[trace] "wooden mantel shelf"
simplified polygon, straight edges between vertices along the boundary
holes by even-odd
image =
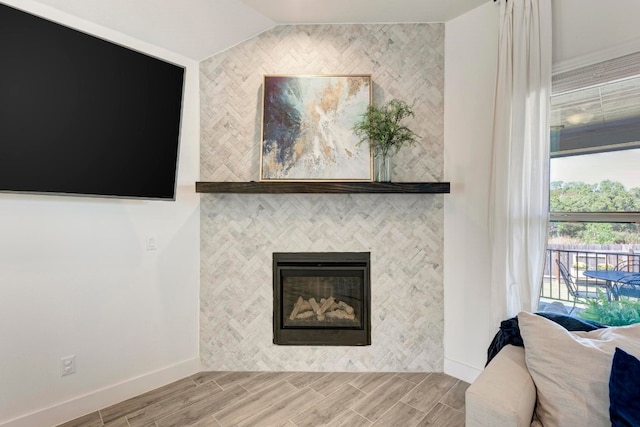
[[[196,182],[196,192],[201,193],[317,193],[337,194],[358,193],[450,193],[450,182],[393,182],[389,183],[373,182],[350,182],[346,181],[334,182],[255,182]]]

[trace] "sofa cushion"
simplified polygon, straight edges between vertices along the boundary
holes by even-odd
[[[627,353],[619,348],[616,348],[613,360],[609,385],[610,411],[611,427],[625,427],[640,426],[640,360]]]
[[[488,356],[486,366],[496,356],[505,345],[524,346],[518,324],[517,316],[509,319],[502,321],[498,332],[493,339],[487,351]],[[536,313],[559,324],[569,331],[589,331],[606,327],[596,322],[584,319],[581,319],[564,314],[542,311]]]
[[[612,327],[586,332],[570,332],[555,323],[535,314],[521,312],[518,316],[519,324],[525,347],[526,363],[537,389],[538,402],[535,413],[544,426],[610,426],[609,415],[609,381],[614,351],[618,347],[635,356],[640,357],[640,324],[621,327]]]
[[[529,427],[536,401],[536,389],[525,362],[525,350],[521,347],[506,345],[484,370],[480,376],[467,388],[465,396],[466,427]]]

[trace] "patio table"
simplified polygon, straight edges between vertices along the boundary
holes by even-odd
[[[588,277],[606,281],[606,285],[613,295],[616,300],[620,298],[616,287],[614,287],[613,283],[628,284],[636,284],[640,279],[640,273],[634,273],[626,271],[612,270],[585,270],[583,274]]]

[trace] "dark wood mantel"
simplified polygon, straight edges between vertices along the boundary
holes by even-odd
[[[450,182],[393,182],[389,183],[373,182],[350,182],[346,181],[336,182],[260,182],[196,182],[196,192],[201,193],[245,193],[249,194],[266,193],[315,193],[336,194],[359,193],[450,193]]]

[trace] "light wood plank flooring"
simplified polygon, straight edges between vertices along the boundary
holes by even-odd
[[[61,425],[63,427],[135,427],[236,426],[241,427],[274,426],[297,427],[318,426],[353,427],[364,426],[401,427],[424,426],[451,427],[464,426],[464,394],[469,384],[441,373],[330,373],[308,372],[202,372]]]

